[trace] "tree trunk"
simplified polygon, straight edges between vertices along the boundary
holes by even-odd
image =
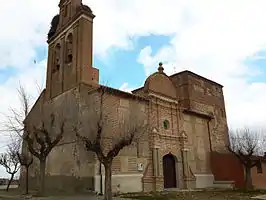
[[[8,192],[10,186],[12,181],[13,181],[14,176],[14,172],[13,174],[12,172],[10,180],[9,179],[8,184],[6,190]]]
[[[39,184],[39,188],[38,195],[40,196],[44,196],[45,194],[45,175],[46,163],[46,159],[42,160],[40,160],[40,175]]]
[[[25,188],[25,194],[29,194],[29,166],[25,166],[26,168],[26,177],[25,182],[26,180],[25,185],[26,183]]]
[[[252,179],[251,174],[251,168],[246,166],[245,167],[245,189],[247,190],[249,190],[253,189]]]
[[[111,169],[112,167],[112,162],[104,164],[105,170],[105,188],[104,199],[107,200],[112,200],[112,179],[111,181],[112,175]]]

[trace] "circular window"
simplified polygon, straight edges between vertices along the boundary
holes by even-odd
[[[166,130],[169,129],[170,124],[168,120],[164,120],[163,123],[164,130],[165,128]]]

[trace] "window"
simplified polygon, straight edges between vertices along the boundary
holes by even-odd
[[[67,47],[66,52],[67,50],[66,55],[66,62],[67,64],[71,64],[73,59],[72,51],[73,43],[73,36],[71,33],[67,36],[66,45],[66,49]]]
[[[257,173],[263,173],[261,161],[258,161],[256,165],[257,167]]]
[[[163,127],[165,130],[169,129],[170,124],[168,120],[164,120],[163,123]]]

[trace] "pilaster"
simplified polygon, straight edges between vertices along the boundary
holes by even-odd
[[[188,155],[189,149],[187,143],[188,143],[188,139],[186,133],[183,131],[181,134],[180,140],[181,150],[182,159],[183,175],[183,187],[184,189],[188,189],[195,188],[196,180],[196,179],[191,170],[189,164]]]

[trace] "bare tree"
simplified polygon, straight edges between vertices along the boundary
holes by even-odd
[[[25,127],[23,122],[26,118],[30,111],[30,109],[32,105],[32,99],[30,95],[26,92],[25,88],[21,85],[20,85],[17,90],[18,97],[20,101],[20,104],[18,108],[12,107],[12,105],[9,109],[9,114],[5,116],[5,121],[3,122],[2,123],[5,129],[1,132],[8,133],[12,142],[11,146],[15,145],[18,147],[17,150],[16,154],[21,166],[26,168],[26,186],[25,184],[26,189],[26,193],[28,193],[28,183],[29,185],[28,178],[28,169],[31,164],[32,164],[32,160],[28,154],[27,148],[23,148],[22,143],[23,136]],[[38,88],[38,93],[41,93],[40,88]]]
[[[11,107],[8,109],[10,110],[9,115],[5,115],[6,119],[7,120],[3,122],[5,129],[4,131],[10,133],[12,138],[14,138],[14,136],[17,140],[21,141],[23,133],[24,133],[24,126],[23,122],[30,111],[31,105],[32,105],[30,96],[26,91],[25,89],[21,84],[17,90],[19,99],[20,99],[20,105],[18,109]]]
[[[28,155],[25,153],[21,153],[17,152],[17,156],[20,163],[20,165],[24,167],[26,171],[25,178],[25,194],[29,194],[29,168],[32,164],[33,163],[33,159],[31,155],[29,153]]]
[[[80,116],[79,124],[74,129],[79,140],[82,141],[85,147],[86,151],[95,153],[100,163],[104,165],[105,171],[105,187],[104,198],[108,200],[112,199],[112,183],[111,179],[112,175],[112,163],[115,158],[123,148],[139,141],[148,129],[148,125],[145,116],[145,112],[141,112],[141,102],[137,99],[130,101],[130,107],[121,111],[120,112],[119,126],[113,127],[112,123],[112,119],[118,116],[114,116],[115,112],[109,111],[118,109],[112,103],[112,95],[113,89],[102,86],[95,91],[92,91],[89,95],[89,100],[80,101],[80,108],[82,113]]]
[[[64,120],[58,121],[60,125],[59,130],[57,130],[57,127],[55,121],[55,114],[52,113],[49,118],[50,119],[43,119],[41,123],[41,126],[37,126],[27,122],[25,122],[25,131],[23,136],[23,140],[26,142],[29,152],[39,160],[40,164],[39,190],[38,193],[41,196],[43,196],[45,191],[45,177],[46,161],[47,157],[52,150],[61,140],[63,138],[65,122]]]
[[[1,165],[5,168],[7,173],[10,174],[10,178],[7,186],[6,191],[8,191],[11,183],[13,180],[14,176],[18,171],[20,167],[20,164],[17,155],[17,153],[19,149],[19,145],[18,145],[15,143],[11,145],[8,145],[7,151],[4,153],[0,154],[0,165]]]
[[[22,148],[18,150],[15,154],[22,167],[25,167],[26,171],[26,193],[28,193],[28,179],[29,175],[28,173],[30,165],[33,163],[33,159],[30,154],[36,157],[40,162],[40,182],[39,195],[44,195],[45,177],[45,167],[47,157],[51,151],[59,142],[62,139],[64,130],[64,120],[62,120],[60,130],[58,134],[56,134],[55,119],[54,113],[47,117],[50,119],[40,119],[41,123],[41,126],[36,126],[28,121],[25,124],[24,122],[30,111],[32,104],[30,95],[26,91],[24,87],[20,85],[21,86],[17,89],[20,102],[20,107],[17,109],[10,107],[10,114],[6,116],[6,121],[3,123],[5,128],[4,132],[8,132],[14,143],[22,145]],[[38,86],[38,92],[41,92]]]
[[[261,164],[261,160],[258,156],[262,154],[262,149],[264,141],[264,139],[259,131],[253,129],[245,128],[241,128],[243,129],[238,129],[235,131],[230,130],[230,145],[228,146],[228,150],[234,155],[238,158],[238,159],[243,165],[245,169],[245,187],[247,190],[253,188],[251,170],[254,166],[258,166]]]

